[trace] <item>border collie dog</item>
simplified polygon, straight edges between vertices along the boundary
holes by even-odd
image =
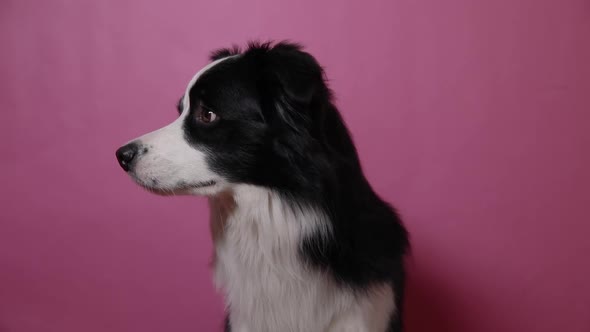
[[[251,43],[243,51],[236,47],[212,52],[211,62],[193,77],[178,104],[179,117],[169,125],[134,140],[117,150],[116,155],[121,166],[137,184],[157,194],[186,194],[207,196],[210,204],[210,226],[214,244],[214,280],[225,296],[227,307],[226,332],[322,332],[327,331],[402,332],[402,308],[404,289],[403,259],[408,247],[408,236],[395,210],[377,195],[364,176],[353,141],[333,101],[321,65],[297,44],[282,43]]]

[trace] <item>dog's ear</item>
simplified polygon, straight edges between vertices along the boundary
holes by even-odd
[[[266,55],[265,74],[266,79],[265,90],[270,93],[271,101],[269,106],[274,108],[274,113],[278,114],[281,120],[293,130],[300,131],[309,128],[310,123],[317,114],[313,114],[317,101],[323,98],[327,91],[324,81],[323,70],[315,59],[309,54],[303,51],[300,45],[282,42],[269,49]]]
[[[303,51],[301,47],[297,44],[279,43],[270,52],[270,62],[282,91],[290,101],[297,103],[303,106],[309,104],[317,87],[322,81],[322,69],[314,58],[309,54]]]

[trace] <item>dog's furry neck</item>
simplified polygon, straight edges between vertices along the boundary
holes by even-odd
[[[361,296],[349,289],[343,288],[325,271],[312,268],[301,257],[301,239],[311,233],[331,237],[330,223],[321,211],[310,206],[289,203],[274,191],[252,186],[241,186],[231,193],[226,193],[210,199],[211,215],[211,227],[215,248],[215,260],[214,264],[216,285],[225,293],[227,307],[231,310],[232,331],[342,331],[343,326],[357,328],[353,331],[383,331],[388,318],[394,306],[391,286],[377,284]]]
[[[227,242],[236,241],[243,241],[252,235],[260,240],[256,243],[256,247],[248,249],[263,251],[263,254],[272,254],[264,251],[280,252],[289,251],[288,254],[298,256],[300,242],[302,237],[312,233],[330,237],[330,225],[325,215],[318,209],[305,204],[288,203],[276,192],[256,186],[240,185],[230,192],[225,192],[209,199],[210,211],[210,225],[212,236],[216,249]],[[284,261],[279,264],[285,266]],[[234,239],[234,235],[240,237]],[[238,229],[241,232],[235,233]]]
[[[316,317],[299,317],[293,322],[284,321],[292,318],[294,313],[303,314],[302,305],[309,306],[307,310],[310,315],[315,313],[310,308],[316,306],[315,297],[330,288],[326,278],[305,268],[299,256],[300,240],[304,234],[321,229],[326,223],[319,213],[312,210],[287,205],[276,193],[261,188],[249,186],[240,186],[230,193],[226,193],[210,200],[211,212],[211,225],[215,247],[215,279],[218,287],[224,292],[227,304],[231,309],[232,323],[236,329],[240,323],[250,331],[282,331],[287,326],[294,331],[311,331],[316,326],[304,326],[300,324],[316,324],[327,325],[330,315],[320,320]],[[335,307],[331,304],[325,307],[332,309]]]

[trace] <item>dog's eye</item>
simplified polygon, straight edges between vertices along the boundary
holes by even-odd
[[[197,116],[197,120],[204,123],[211,123],[217,120],[218,118],[217,114],[214,112],[208,107],[201,104],[198,111]]]
[[[205,110],[203,111],[202,111],[200,116],[200,120],[205,123],[209,123],[214,121],[217,119],[217,115],[214,113],[210,111]]]

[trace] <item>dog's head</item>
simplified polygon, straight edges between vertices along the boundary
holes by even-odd
[[[289,190],[304,185],[313,185],[314,174],[327,171],[321,169],[329,152],[350,153],[352,145],[338,114],[330,100],[330,92],[325,83],[322,69],[313,57],[294,44],[280,43],[278,44],[252,44],[243,52],[236,48],[216,51],[211,58],[212,62],[197,73],[189,83],[178,105],[179,117],[169,125],[138,138],[118,149],[116,155],[123,169],[140,185],[157,193],[214,195],[238,184],[250,184]]]

